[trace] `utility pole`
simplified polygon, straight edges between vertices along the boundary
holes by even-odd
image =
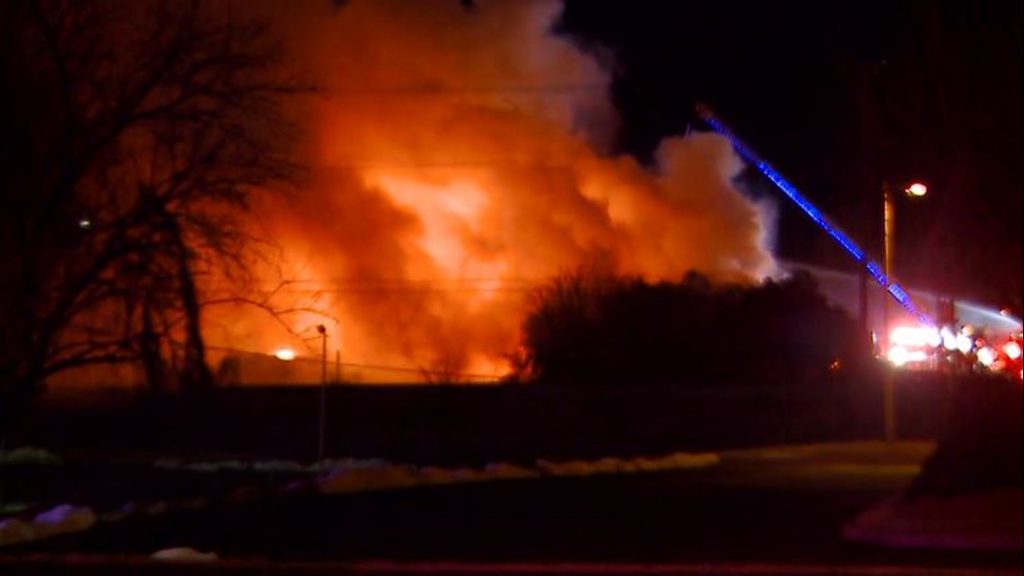
[[[324,457],[325,445],[326,409],[327,375],[327,331],[325,325],[321,324],[317,326],[317,332],[321,335],[322,345],[321,370],[321,388],[320,392],[318,434],[317,457],[317,461],[322,461]]]
[[[861,216],[868,223],[876,222],[877,197],[873,194],[879,178],[880,165],[877,85],[884,66],[884,61],[862,61],[857,63],[853,72],[858,98],[860,136],[859,157],[861,172],[857,182],[863,189],[873,191],[863,196],[858,208]],[[863,336],[867,339],[869,348],[874,355],[881,349],[881,342],[872,337],[870,296],[867,270],[861,265],[859,272],[858,295],[858,317]],[[866,226],[865,234],[874,227]]]
[[[884,273],[889,282],[893,283],[895,224],[895,198],[892,190],[887,181],[883,180],[883,225]],[[897,437],[895,398],[895,370],[887,367],[883,381],[885,438],[888,441],[894,441]],[[891,349],[890,304],[890,299],[886,298],[883,302],[883,335],[884,349],[887,355]],[[901,188],[902,193],[909,197],[921,198],[928,193],[928,186],[918,181]]]
[[[895,218],[895,208],[889,185],[883,181],[883,232],[884,272],[887,278],[892,282],[893,264],[893,249]],[[892,366],[887,366],[884,372],[883,393],[884,436],[887,442],[895,441],[897,437],[895,403],[895,371]],[[890,298],[884,298],[882,313],[882,335],[883,349],[887,354],[891,346],[889,321],[890,315]]]

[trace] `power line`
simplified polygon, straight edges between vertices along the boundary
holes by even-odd
[[[471,168],[525,168],[534,170],[565,171],[571,171],[576,168],[573,164],[566,162],[555,163],[531,159],[523,160],[508,158],[502,159],[415,161],[391,160],[366,160],[358,159],[335,161],[323,166],[327,168],[343,170],[389,169],[394,170],[407,169],[411,170],[428,169]]]
[[[306,279],[289,281],[277,286],[249,287],[250,291],[280,294],[375,294],[450,292],[455,293],[492,293],[496,292],[525,293],[533,291],[543,286],[549,279],[505,278],[467,278],[403,279],[399,278],[377,279],[329,278],[324,280]],[[209,293],[233,293],[237,291],[235,287],[211,286],[205,290]]]
[[[501,374],[480,374],[434,370],[404,366],[370,364],[357,362],[340,362],[332,361],[331,364],[352,368],[370,370],[376,370],[389,372],[439,376],[452,376],[465,379],[492,381],[500,380]],[[272,353],[258,352],[224,346],[206,345],[207,349],[233,353],[237,353],[269,359],[275,358]],[[305,356],[298,356],[287,362],[294,362],[320,365],[324,359]]]
[[[330,294],[374,295],[397,294],[460,293],[498,293],[523,294],[532,292],[534,288],[518,287],[468,288],[450,288],[428,287],[413,288],[334,288],[282,290],[276,294],[307,295]],[[219,290],[207,290],[212,294],[234,294],[228,288]]]
[[[397,98],[406,97],[435,97],[455,95],[500,95],[519,94],[572,95],[591,92],[608,92],[609,86],[604,83],[568,83],[560,84],[551,83],[547,84],[524,84],[461,86],[427,85],[402,85],[356,88],[329,88],[323,98],[330,100],[336,98],[359,98],[384,96]]]
[[[469,283],[541,283],[553,280],[557,276],[517,277],[447,277],[443,276],[425,277],[379,277],[369,278],[350,276],[335,276],[321,279],[306,278],[282,281],[280,285],[285,286],[297,284],[329,282],[334,283],[433,283],[446,282]]]

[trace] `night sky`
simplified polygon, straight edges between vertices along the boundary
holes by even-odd
[[[661,137],[701,127],[691,111],[695,102],[705,101],[740,135],[871,253],[881,258],[881,184],[884,179],[896,187],[914,178],[926,181],[930,196],[920,201],[901,197],[897,210],[895,275],[906,284],[968,296],[1020,311],[1022,287],[1022,126],[1021,103],[1022,4],[1019,0],[975,2],[801,2],[761,3],[738,1],[692,2],[568,0],[561,29],[582,43],[611,54],[615,63],[614,98],[622,118],[617,147],[647,159]],[[782,197],[767,180],[750,171],[741,182],[752,195],[776,198],[780,215],[776,252],[782,257],[853,269],[845,254]]]

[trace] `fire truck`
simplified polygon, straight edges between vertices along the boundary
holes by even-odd
[[[886,294],[898,303],[915,325],[896,327],[887,335],[889,344],[883,355],[895,365],[910,367],[934,367],[953,362],[973,370],[989,370],[1021,378],[1021,339],[1019,330],[1006,341],[998,344],[991,343],[967,325],[956,330],[949,324],[938,322],[917,306],[908,292],[893,280],[887,269],[870,258],[869,254],[837,226],[772,166],[743,141],[707,106],[698,103],[696,110],[698,117],[713,131],[727,139],[740,157],[767,178],[799,209],[853,258],[862,270],[880,286]]]

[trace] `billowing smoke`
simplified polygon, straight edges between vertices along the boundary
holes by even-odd
[[[666,139],[658,146],[656,167],[644,167],[631,157],[605,154],[617,121],[608,96],[610,77],[597,58],[551,31],[562,10],[557,2],[481,0],[469,11],[459,1],[355,0],[337,5],[324,1],[277,4],[269,9],[296,61],[324,87],[316,102],[303,110],[309,140],[310,177],[296,193],[258,205],[255,217],[280,247],[282,277],[292,281],[275,296],[298,306],[322,309],[334,319],[327,324],[348,361],[486,374],[502,373],[524,315],[526,291],[556,274],[584,266],[654,280],[679,278],[691,268],[718,279],[758,280],[774,268],[763,242],[766,228],[756,208],[731,183],[742,166],[726,141],[708,134]],[[210,340],[239,348],[268,350],[286,339],[278,325],[254,313],[249,317],[211,321]],[[319,321],[314,313],[283,317],[300,333]]]

